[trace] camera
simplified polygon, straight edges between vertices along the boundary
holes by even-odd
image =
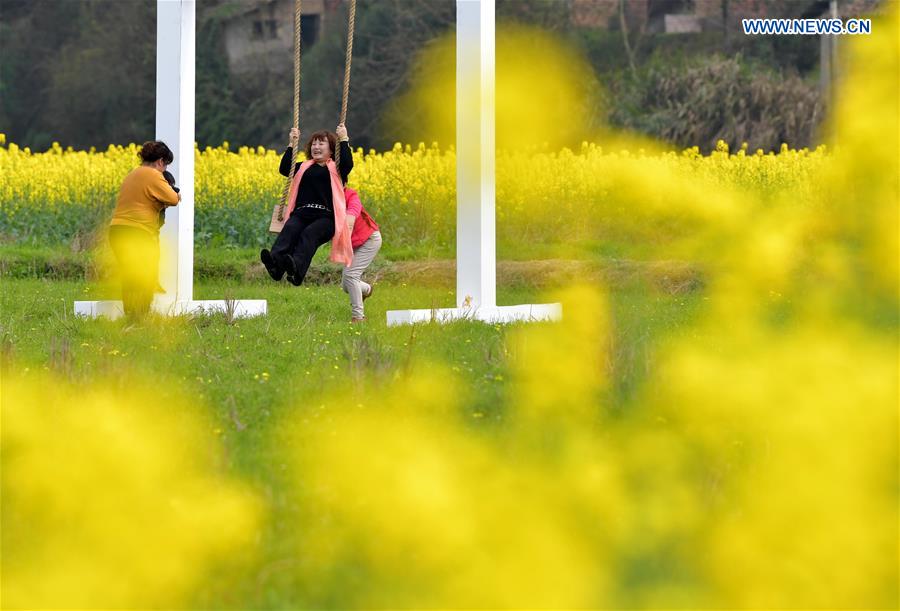
[[[175,177],[167,170],[163,172],[163,176],[176,193],[180,192],[179,188],[175,186]]]

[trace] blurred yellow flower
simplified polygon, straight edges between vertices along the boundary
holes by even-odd
[[[209,571],[238,553],[251,553],[262,507],[245,486],[225,476],[216,460],[217,450],[196,406],[181,399],[159,401],[158,393],[147,388],[124,386],[73,387],[62,380],[31,376],[20,379],[5,375],[2,399],[2,474],[3,604],[11,608],[79,608],[168,607],[184,605]]]

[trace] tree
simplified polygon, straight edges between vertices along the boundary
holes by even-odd
[[[92,0],[79,3],[78,34],[60,47],[58,56],[48,69],[50,75],[45,123],[59,141],[78,147],[105,146],[112,143],[140,142],[151,138],[154,130],[156,51],[155,3]]]
[[[59,49],[78,33],[78,15],[81,9],[78,3],[61,3],[50,0],[4,0],[0,25],[0,132],[6,133],[10,140],[37,148],[48,148],[55,137],[45,121],[49,99],[52,63],[59,57]]]

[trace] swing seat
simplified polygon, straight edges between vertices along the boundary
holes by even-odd
[[[286,213],[286,207],[284,203],[279,203],[274,206],[268,231],[275,234],[279,234],[282,230],[287,220]]]

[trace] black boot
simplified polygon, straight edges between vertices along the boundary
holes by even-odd
[[[272,279],[279,282],[285,274],[285,270],[277,263],[268,249],[262,249],[260,253],[260,259]]]
[[[286,271],[288,281],[295,286],[300,286],[303,279],[297,276],[296,267],[293,257],[289,255],[282,255],[278,257],[277,263]]]

